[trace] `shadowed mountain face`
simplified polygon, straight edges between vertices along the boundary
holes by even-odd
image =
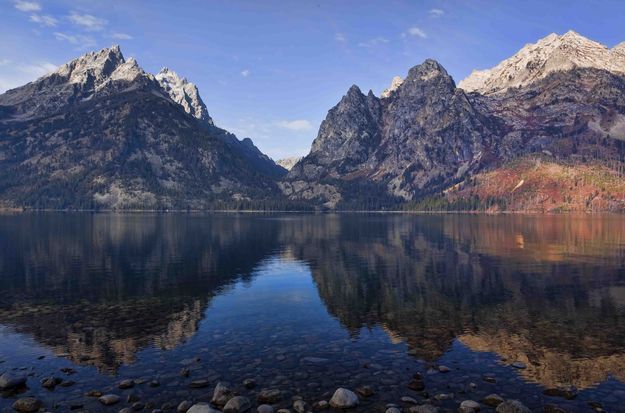
[[[243,282],[253,298],[239,299],[227,311],[229,328],[242,328],[241,335],[250,337],[244,326],[259,324],[272,331],[271,318],[255,319],[246,306],[267,298],[264,310],[298,297],[284,295],[280,286],[290,284],[287,277],[268,288],[261,285],[273,275],[262,263],[273,262],[279,267],[295,261],[305,265],[314,284],[306,282],[304,289],[314,288],[322,303],[305,305],[324,307],[357,342],[363,336],[363,328],[383,327],[393,342],[406,342],[409,355],[434,363],[458,340],[474,351],[491,351],[510,361],[523,361],[528,367],[520,373],[527,379],[548,386],[569,382],[583,388],[605,380],[610,374],[625,382],[625,255],[625,223],[617,216],[533,216],[401,215],[214,215],[39,215],[0,216],[0,322],[80,364],[92,364],[113,372],[122,364],[132,366],[136,353],[150,346],[170,351],[193,339],[201,330],[200,320],[212,321],[211,303]],[[332,320],[322,318],[332,330]]]
[[[587,192],[603,201],[595,203],[572,199],[566,191],[570,186],[552,169],[545,170],[543,179],[526,191],[518,191],[516,200],[510,199],[516,185],[527,177],[523,170],[513,184],[503,188],[489,187],[480,174],[486,171],[497,171],[515,159],[541,156],[558,166],[580,167],[586,165],[594,172],[621,179],[625,158],[625,78],[621,46],[611,49],[571,32],[562,36],[552,35],[524,49],[492,70],[474,74],[458,86],[439,63],[430,59],[412,68],[405,79],[395,78],[391,86],[378,98],[370,91],[366,96],[354,85],[335,107],[329,111],[308,154],[291,169],[279,186],[290,199],[303,199],[327,208],[352,209],[375,209],[435,197],[441,197],[464,186],[477,187],[469,192],[461,191],[446,200],[458,203],[477,197],[482,209],[489,199],[497,199],[502,209],[538,210],[562,209],[577,210],[620,210],[624,208],[621,187],[592,181]]]
[[[62,66],[55,72],[28,84],[0,95],[0,207],[110,209],[209,208],[217,202],[275,199],[280,194],[273,180],[287,172],[258,150],[249,139],[241,142],[233,135],[215,126],[194,85],[169,70],[155,77],[142,70],[134,59],[126,60],[117,46],[94,53],[89,53]]]

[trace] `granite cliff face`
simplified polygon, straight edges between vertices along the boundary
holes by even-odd
[[[394,82],[395,87],[382,100],[370,93],[364,95],[357,86],[353,86],[337,105],[328,113],[312,146],[310,154],[293,167],[282,184],[283,192],[291,197],[317,200],[332,208],[342,201],[367,198],[375,195],[378,199],[399,202],[414,199],[440,189],[447,183],[479,168],[483,160],[489,156],[497,122],[478,111],[462,90],[457,88],[443,67],[433,60],[429,60],[411,69],[404,82]]]
[[[440,64],[430,59],[411,69],[405,79],[395,78],[379,99],[370,92],[366,96],[354,85],[337,105],[329,111],[308,154],[289,173],[280,185],[283,192],[292,199],[305,199],[328,208],[370,208],[391,207],[407,202],[417,202],[425,198],[440,197],[471,182],[471,178],[485,171],[495,170],[518,158],[530,156],[548,156],[552,162],[574,167],[591,161],[622,175],[625,152],[625,81],[622,45],[610,49],[570,31],[563,36],[551,35],[533,45],[526,46],[516,55],[490,70],[471,75],[457,86]],[[540,202],[552,202],[552,194],[539,193]],[[496,196],[482,191],[478,204]],[[585,205],[574,205],[569,209],[584,210]],[[607,202],[612,206],[624,204]]]
[[[216,202],[235,202],[249,199],[260,200],[280,196],[273,179],[285,171],[256,149],[251,142],[240,142],[234,135],[214,126],[196,87],[169,71],[153,76],[142,70],[134,59],[125,60],[118,46],[87,54],[60,67],[56,72],[0,96],[0,203],[2,207],[147,209],[164,208],[208,208]]]

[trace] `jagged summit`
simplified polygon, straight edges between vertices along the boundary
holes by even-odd
[[[155,77],[163,89],[168,93],[172,100],[181,105],[185,111],[196,118],[213,126],[213,121],[208,112],[206,106],[200,97],[198,88],[184,77],[182,78],[175,72],[165,66]]]
[[[526,45],[513,56],[503,61],[493,68],[485,70],[475,70],[457,86],[467,91],[485,94],[500,93],[514,87],[522,87],[541,79],[554,72],[568,70],[578,67],[583,68],[592,68],[605,70],[615,73],[625,73],[625,43],[620,44],[611,49],[604,45],[589,39],[571,30],[562,35],[552,33],[535,43]]]
[[[55,72],[47,76],[56,75],[67,79],[69,83],[76,84],[83,84],[91,81],[97,89],[103,83],[111,78],[114,80],[132,80],[140,75],[145,75],[145,73],[138,65],[136,61],[132,58],[126,61],[118,44],[95,52],[90,52],[63,65]]]
[[[403,79],[399,76],[395,76],[392,80],[390,86],[382,92],[380,97],[382,98],[386,98],[390,96],[393,92],[399,88],[403,82]]]

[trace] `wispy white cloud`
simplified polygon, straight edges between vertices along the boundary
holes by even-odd
[[[435,8],[431,9],[430,9],[428,13],[430,17],[432,17],[434,18],[443,16],[445,13],[445,11],[441,9]]]
[[[43,26],[52,27],[56,27],[58,23],[57,19],[53,17],[48,15],[32,14],[29,19],[32,22],[37,23]]]
[[[312,123],[307,120],[302,119],[293,120],[289,121],[288,120],[278,121],[277,125],[283,128],[295,131],[299,131],[308,130],[312,128]]]
[[[403,37],[410,36],[418,37],[424,39],[428,38],[428,36],[425,31],[418,27],[414,26],[414,27],[409,28],[406,32],[402,34]]]
[[[336,33],[335,36],[335,40],[339,42],[346,42],[347,40],[344,34],[342,33]]]
[[[248,69],[246,69],[240,72],[240,74],[244,77],[248,77],[251,73],[252,72]]]
[[[18,87],[56,70],[57,66],[52,63],[46,61],[42,61],[33,63],[8,64],[12,61],[3,58],[0,62],[0,85],[0,93],[13,88]]]
[[[118,32],[116,33],[112,33],[110,37],[114,39],[123,40],[129,40],[133,39],[133,36],[130,35],[125,33]]]
[[[19,10],[23,12],[34,12],[39,11],[41,10],[41,6],[38,2],[30,1],[17,0],[16,2],[15,0],[14,7],[18,10]]]
[[[93,37],[89,36],[74,34],[68,34],[59,32],[55,32],[54,35],[57,40],[61,41],[65,41],[77,46],[80,49],[86,49],[92,47],[96,45],[96,41]]]
[[[363,42],[359,42],[358,46],[367,48],[371,48],[379,46],[385,44],[389,43],[388,39],[384,37],[376,37]]]
[[[68,17],[71,22],[78,26],[90,31],[100,31],[105,27],[108,22],[104,19],[88,14],[81,14],[77,12],[72,11]]]

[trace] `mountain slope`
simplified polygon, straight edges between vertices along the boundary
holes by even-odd
[[[489,156],[493,133],[491,129],[498,127],[491,119],[477,112],[462,90],[456,88],[454,82],[441,65],[432,60],[427,60],[421,65],[413,67],[403,82],[394,82],[395,88],[388,93],[386,98],[379,99],[370,92],[366,96],[354,85],[331,111],[323,122],[309,154],[293,167],[281,185],[285,195],[295,199],[311,199],[331,207],[354,200],[367,203],[390,204],[411,200],[440,189],[448,182],[458,179],[468,172],[479,169],[483,159]]]
[[[232,202],[249,199],[259,200],[278,197],[279,193],[272,179],[250,163],[247,157],[225,142],[222,136],[228,133],[211,125],[207,110],[197,118],[178,102],[174,101],[155,77],[144,72],[132,58],[126,61],[117,46],[94,53],[90,53],[64,65],[56,72],[0,96],[0,203],[6,207],[65,208],[206,208],[218,202]]]
[[[601,44],[586,38],[573,31],[569,31],[563,35],[551,34],[533,44],[528,44],[513,56],[503,61],[491,69],[475,71],[457,86],[469,92],[478,92],[482,94],[502,93],[511,88],[527,86],[533,82],[542,79],[555,72],[570,70],[576,68],[591,68],[604,70],[616,73],[625,74],[625,42],[611,49]]]
[[[625,65],[621,64],[625,49],[625,43],[610,49],[572,32],[561,36],[551,35],[535,44],[526,46],[516,55],[491,70],[465,80],[461,86],[475,91],[468,94],[456,87],[452,79],[436,61],[429,60],[411,69],[405,80],[396,77],[380,99],[370,93],[366,96],[354,85],[339,104],[330,110],[308,155],[297,164],[280,184],[284,194],[293,199],[306,199],[328,208],[370,208],[393,207],[401,203],[418,203],[421,199],[443,198],[460,184],[490,171],[496,176],[515,160],[529,156],[547,156],[553,164],[575,169],[587,166],[603,177],[610,169],[620,176],[625,162]],[[545,190],[558,182],[557,167],[543,170],[545,182],[536,184],[537,191],[531,196],[548,199],[555,193],[566,193],[565,188],[552,192]],[[455,202],[479,192],[481,200],[499,198],[489,185],[490,189],[456,192]],[[618,201],[587,205],[596,209],[598,204],[610,210],[622,208],[625,203]],[[601,192],[597,181],[592,181],[586,189]],[[533,202],[517,202],[517,206],[529,205]],[[574,209],[583,209],[585,204],[577,203]]]

